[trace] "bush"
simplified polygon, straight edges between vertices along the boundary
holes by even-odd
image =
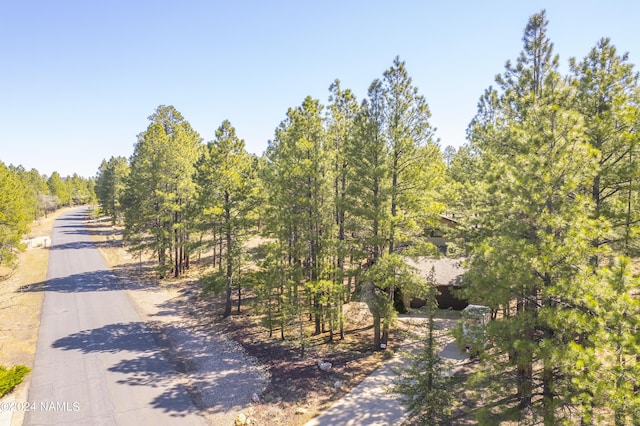
[[[0,397],[4,396],[12,390],[16,386],[22,382],[24,377],[32,370],[24,365],[17,365],[9,369],[0,365]]]

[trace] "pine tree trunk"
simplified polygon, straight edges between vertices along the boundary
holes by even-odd
[[[334,326],[333,319],[334,313],[332,310],[332,306],[330,303],[327,307],[327,310],[329,314],[329,342],[333,342],[334,336]]]
[[[217,255],[217,235],[215,231],[216,230],[212,231],[212,267],[214,268],[216,267]]]
[[[380,348],[381,342],[381,319],[379,314],[375,313],[373,313],[374,329],[374,351],[380,351],[381,347]]]
[[[219,239],[218,261],[218,265],[219,271],[221,274],[223,270],[223,234],[224,233],[220,232]],[[228,251],[228,246],[227,249]]]
[[[382,331],[380,339],[381,343],[381,345],[384,345],[384,348],[381,347],[380,349],[386,349],[387,343],[388,343],[389,327],[388,323],[385,318],[382,322]]]
[[[532,389],[531,384],[532,366],[532,362],[530,354],[526,354],[516,351],[513,354],[513,358],[516,363],[516,375],[519,404],[519,409],[523,410],[530,406],[532,402]],[[525,312],[525,302],[524,297],[520,296],[517,301],[517,313],[522,316]]]
[[[344,340],[344,327],[343,310],[343,306],[342,299],[339,306],[339,330],[340,340]]]
[[[241,287],[241,276],[240,265],[240,261],[238,261],[237,281],[237,288],[238,292],[237,293],[238,297],[237,308],[237,314],[241,314],[241,302],[242,298],[241,293],[242,288]]]
[[[556,424],[555,419],[555,412],[553,390],[553,379],[554,381],[553,367],[549,358],[545,358],[543,368],[543,404],[544,422],[545,426],[553,426]]]
[[[313,304],[314,318],[315,329],[314,333],[317,335],[321,334],[322,332],[321,309],[321,305],[319,302],[319,298],[320,297],[316,296],[312,299],[314,300]]]
[[[232,292],[233,270],[233,260],[231,251],[232,239],[232,234],[229,201],[229,193],[225,191],[225,218],[226,226],[225,224],[226,254],[226,275],[227,281],[225,305],[224,316],[226,318],[231,314],[232,304],[231,296]]]

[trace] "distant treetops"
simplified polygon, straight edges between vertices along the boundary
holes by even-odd
[[[49,177],[42,175],[35,169],[27,171],[21,166],[6,165],[0,161],[0,265],[11,267],[16,267],[17,253],[24,248],[20,242],[28,232],[29,226],[34,219],[47,214],[62,206],[78,205],[92,202],[95,198],[93,190],[93,180],[80,177],[76,174],[62,178],[59,173],[55,172]]]

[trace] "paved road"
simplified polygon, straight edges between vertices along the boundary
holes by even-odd
[[[171,425],[199,425],[204,423],[180,382],[180,378],[166,358],[151,331],[145,327],[125,291],[120,289],[117,279],[112,275],[82,221],[86,210],[79,208],[56,220],[52,238],[48,275],[35,361],[28,400],[31,405],[25,416],[25,425]]]

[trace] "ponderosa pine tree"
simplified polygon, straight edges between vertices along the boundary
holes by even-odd
[[[598,348],[588,355],[597,358],[597,369],[588,376],[581,377],[582,381],[576,383],[576,387],[581,387],[589,391],[589,396],[598,401],[598,407],[607,407],[599,413],[590,412],[589,420],[601,424],[612,423],[618,426],[640,423],[640,397],[637,392],[640,387],[640,341],[637,336],[640,325],[640,303],[637,294],[640,284],[638,277],[633,275],[631,261],[628,257],[620,256],[611,265],[599,271],[599,288],[600,302],[595,308],[597,317],[597,325],[589,336],[591,347]],[[613,413],[613,419],[607,415],[610,409]]]
[[[347,254],[353,251],[353,240],[349,241],[347,237],[347,189],[349,185],[349,165],[348,151],[356,136],[356,119],[359,112],[359,106],[353,93],[348,89],[341,89],[340,81],[336,79],[329,89],[331,93],[329,103],[327,119],[327,143],[333,165],[332,167],[335,240],[333,244],[335,259],[332,266],[333,272],[333,284],[327,303],[327,314],[329,318],[329,341],[333,340],[333,323],[338,322],[339,326],[340,339],[344,338],[342,307],[346,297],[351,290],[348,284],[352,281],[347,276],[352,274],[347,270],[346,262]]]
[[[171,270],[177,278],[188,265],[188,218],[185,213],[195,193],[195,185],[192,179],[195,163],[200,156],[201,142],[200,136],[174,107],[160,105],[149,118],[151,122],[146,131],[139,134],[130,163],[130,173],[124,198],[125,230],[125,239],[129,242],[131,250],[137,252],[149,250],[157,256],[159,275],[163,277]]]
[[[45,206],[42,202],[42,200],[49,196],[49,190],[46,178],[35,169],[31,169],[30,171],[26,171],[22,166],[15,167],[10,165],[9,170],[16,174],[22,182],[25,191],[24,196],[30,207],[30,217],[33,221],[40,216],[45,214],[46,210]]]
[[[25,196],[26,190],[18,175],[10,170],[4,163],[0,162],[0,265],[12,267],[16,267],[17,255],[17,251],[24,248],[20,241],[28,229],[28,225],[31,218],[30,204]]]
[[[214,141],[208,143],[197,163],[195,178],[197,185],[197,204],[204,219],[203,223],[214,223],[224,237],[225,250],[223,258],[226,265],[224,276],[225,308],[224,317],[231,315],[232,301],[231,297],[235,279],[238,290],[238,312],[240,311],[241,289],[237,271],[241,264],[242,254],[242,245],[246,237],[246,232],[251,224],[249,215],[253,206],[251,201],[254,177],[252,157],[245,150],[244,141],[238,138],[235,130],[229,121],[225,120],[217,130]]]
[[[589,143],[597,150],[598,171],[589,190],[595,204],[594,217],[607,217],[612,227],[611,233],[593,242],[596,247],[606,244],[613,245],[614,249],[623,248],[625,254],[629,255],[638,248],[631,236],[638,233],[638,225],[640,218],[637,171],[640,166],[640,151],[638,147],[637,125],[639,113],[636,96],[638,88],[638,74],[633,71],[633,65],[629,63],[627,54],[620,55],[609,39],[603,38],[597,44],[581,62],[571,58],[570,63],[574,83],[577,89],[576,108],[584,117],[585,129]]]
[[[403,403],[406,407],[409,421],[413,424],[429,426],[434,425],[449,424],[451,415],[453,403],[452,378],[444,373],[448,367],[438,353],[439,349],[434,332],[435,328],[434,313],[437,308],[436,298],[432,293],[436,291],[435,282],[435,271],[432,270],[426,281],[432,285],[425,287],[427,294],[425,298],[428,302],[425,307],[427,311],[427,322],[421,327],[425,333],[424,338],[419,338],[422,344],[416,352],[409,352],[403,355],[408,359],[407,365],[399,369],[396,373],[398,377],[394,382],[393,391],[403,396]]]
[[[286,322],[296,314],[292,310],[296,307],[286,299],[288,286],[285,281],[289,275],[286,271],[288,267],[286,260],[286,254],[283,249],[281,240],[258,246],[258,253],[259,259],[258,263],[259,269],[253,272],[249,278],[253,283],[253,288],[259,300],[255,310],[264,315],[262,323],[269,329],[269,337],[273,337],[274,330],[278,328],[280,332],[280,339],[285,341],[285,334]]]
[[[415,254],[426,248],[418,237],[427,224],[435,218],[442,208],[436,196],[437,189],[443,181],[445,166],[429,122],[430,112],[424,98],[413,85],[403,62],[396,58],[391,68],[383,73],[383,80],[374,80],[369,89],[369,98],[363,103],[358,121],[358,134],[348,149],[350,168],[353,178],[347,193],[350,198],[350,213],[359,223],[359,231],[368,265],[374,265],[386,252],[390,255],[397,254],[402,246],[409,246]],[[390,306],[374,313],[374,347],[378,350],[382,345],[386,347],[390,322],[380,322],[380,315],[393,310],[400,303],[400,288],[388,287],[386,291]]]
[[[266,154],[270,165],[265,175],[269,183],[269,206],[267,226],[268,234],[279,240],[286,253],[286,267],[281,270],[288,275],[282,279],[289,285],[283,297],[297,308],[300,325],[300,338],[302,343],[302,316],[307,302],[312,306],[311,315],[314,319],[316,333],[320,333],[323,314],[321,301],[324,290],[319,284],[330,278],[329,263],[330,259],[327,240],[331,235],[332,216],[331,197],[331,179],[328,174],[330,168],[321,113],[322,107],[318,101],[307,97],[300,107],[289,109],[286,120],[277,128],[274,141],[270,143]]]
[[[478,213],[477,230],[467,277],[467,295],[480,298],[495,310],[501,310],[504,316],[492,324],[499,350],[492,362],[499,363],[506,359],[514,366],[519,407],[524,410],[540,408],[545,424],[556,424],[559,407],[572,404],[569,393],[561,394],[558,390],[570,385],[571,379],[582,372],[563,368],[565,359],[576,355],[573,344],[588,332],[590,325],[575,320],[569,328],[566,323],[596,290],[589,262],[597,253],[591,242],[602,232],[602,226],[591,217],[592,199],[583,194],[583,188],[592,184],[597,164],[595,153],[587,140],[582,117],[571,109],[576,94],[557,71],[558,59],[546,34],[548,23],[544,11],[529,18],[523,39],[524,48],[514,67],[508,61],[504,74],[496,78],[502,92],[484,94],[484,99],[494,99],[479,105],[495,110],[481,110],[470,128],[470,137],[482,156],[486,203]],[[533,400],[539,383],[542,399]]]
[[[60,204],[61,205],[70,205],[70,195],[68,186],[64,182],[60,174],[55,170],[48,179],[47,182],[49,189],[50,194],[56,197]]]
[[[115,224],[116,220],[122,213],[122,201],[129,173],[129,165],[125,157],[112,157],[108,160],[103,160],[97,174],[95,186],[95,193],[104,213],[112,218],[112,222]]]
[[[71,176],[67,176],[65,182],[68,192],[70,205],[79,205],[91,203],[96,201],[95,188],[94,189],[95,184],[92,178],[88,179],[82,177],[75,173]]]

